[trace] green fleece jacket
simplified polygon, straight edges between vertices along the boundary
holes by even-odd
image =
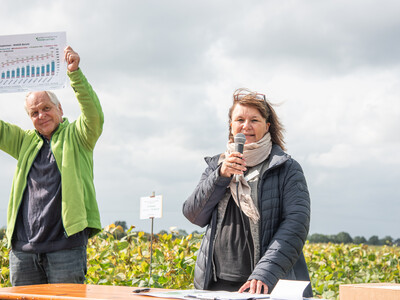
[[[100,217],[95,192],[93,177],[93,151],[96,143],[102,132],[104,117],[98,97],[79,68],[73,72],[67,72],[81,109],[81,114],[76,121],[70,123],[66,117],[53,134],[50,141],[51,148],[61,175],[62,203],[62,220],[66,235],[70,236],[87,228],[92,228],[91,235],[96,234],[101,228]],[[4,122],[0,120],[0,149],[17,159],[17,165],[13,180],[8,208],[7,223],[7,231],[8,245],[10,246],[20,205],[22,200],[27,181],[27,176],[38,153],[44,142],[36,130],[23,130],[17,126]]]

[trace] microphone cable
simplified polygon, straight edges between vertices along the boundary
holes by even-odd
[[[236,184],[236,193],[238,201],[239,208],[241,219],[241,220],[245,235],[245,248],[247,244],[247,249],[248,247],[251,263],[251,273],[254,269],[254,265],[255,263],[253,259],[253,255],[252,250],[250,244],[248,240],[248,232],[246,229],[246,225],[244,219],[242,210],[240,202],[239,187],[239,181],[237,181]]]

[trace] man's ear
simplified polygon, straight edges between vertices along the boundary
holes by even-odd
[[[60,110],[61,114],[62,117],[63,115],[63,110],[61,104],[62,103],[59,103],[58,108]]]

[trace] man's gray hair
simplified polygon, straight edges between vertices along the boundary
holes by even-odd
[[[53,104],[55,104],[57,108],[59,107],[60,103],[60,102],[55,94],[56,93],[54,93],[50,91],[44,91],[48,96]],[[27,113],[29,114],[26,104],[26,102],[28,98],[33,92],[29,92],[26,94],[24,106]]]

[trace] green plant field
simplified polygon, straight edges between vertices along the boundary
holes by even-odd
[[[306,243],[304,251],[309,270],[314,293],[317,296],[321,296],[327,299],[338,299],[339,289],[339,285],[345,284],[388,282],[400,283],[400,247],[388,246],[374,246],[347,244],[316,244]]]
[[[88,250],[88,270],[86,283],[91,284],[98,284],[132,286],[147,286],[176,289],[192,289],[193,274],[197,251],[200,245],[201,234],[178,236],[172,234],[159,234],[154,236],[153,247],[152,275],[150,280],[150,242],[149,235],[142,232],[134,232],[131,227],[125,234],[120,226],[110,225],[101,233],[89,241]],[[375,246],[344,244],[316,244],[306,243],[304,252],[309,269],[315,297],[330,299],[338,299],[339,284],[381,282],[400,282],[400,247],[388,246]],[[0,243],[1,287],[10,286],[8,264],[8,251],[5,238]]]

